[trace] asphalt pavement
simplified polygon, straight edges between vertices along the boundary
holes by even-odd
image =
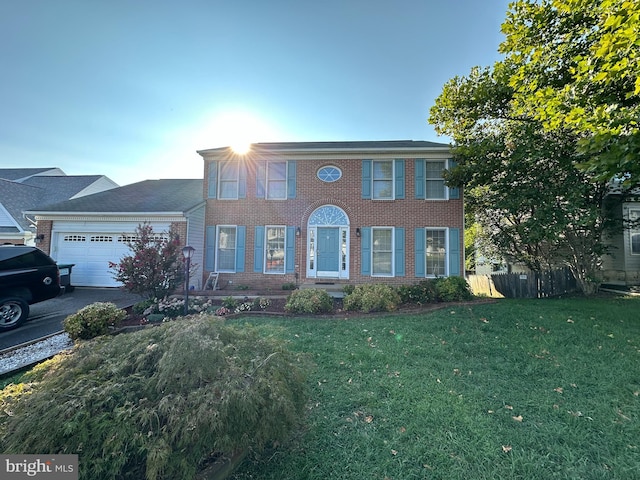
[[[31,305],[29,318],[22,326],[6,332],[0,332],[0,350],[22,344],[62,330],[62,323],[67,316],[76,312],[85,306],[98,302],[108,302],[113,303],[120,308],[130,307],[143,299],[139,296],[117,288],[98,288],[76,287],[73,291],[62,294],[55,298]]]

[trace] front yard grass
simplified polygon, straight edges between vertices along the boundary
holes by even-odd
[[[640,299],[611,297],[594,299],[502,300],[497,303],[447,307],[436,312],[408,315],[374,315],[355,318],[240,318],[228,322],[260,324],[291,341],[290,348],[311,353],[316,364],[308,379],[311,397],[306,420],[307,428],[285,444],[250,456],[231,478],[236,480],[253,479],[465,479],[636,479],[640,468]]]

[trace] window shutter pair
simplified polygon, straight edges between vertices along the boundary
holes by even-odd
[[[394,276],[405,276],[405,229],[397,227],[394,230],[394,261],[395,269]],[[371,227],[361,227],[361,274],[367,276],[371,275],[372,268],[371,264],[372,252],[372,231]]]
[[[286,162],[287,164],[287,198],[292,199],[296,198],[297,163],[296,161],[291,160]],[[264,199],[266,196],[266,164],[262,162],[257,165],[256,172],[256,198],[260,198]]]
[[[265,247],[264,243],[265,237],[265,226],[256,226],[254,233],[254,272],[259,273],[263,273],[264,257],[264,251]],[[285,273],[293,273],[294,271],[295,257],[295,227],[289,226],[286,227],[285,256]]]
[[[216,238],[216,226],[206,226],[205,251],[205,269],[208,271],[215,271]],[[236,226],[236,267],[235,271],[238,273],[244,272],[245,264],[245,258],[246,226]]]
[[[448,252],[448,276],[461,276],[460,266],[461,254],[459,243],[460,239],[460,229],[456,228],[448,228],[448,244],[447,248]],[[415,254],[414,261],[416,277],[426,277],[426,232],[424,228],[417,228],[414,233],[415,241],[414,250]]]
[[[217,190],[218,172],[219,162],[215,161],[209,162],[208,181],[208,198],[217,198]],[[242,199],[246,198],[246,189],[247,171],[246,166],[244,163],[239,166],[238,193],[238,198]]]
[[[414,180],[415,194],[415,199],[426,199],[426,178],[425,174],[426,164],[426,159],[415,159],[415,176]],[[460,189],[457,187],[449,187],[448,199],[460,199]],[[452,160],[448,160],[448,169],[454,168],[457,164]]]
[[[405,199],[405,161],[402,159],[396,159],[394,162],[394,181],[395,199]],[[362,160],[362,199],[372,199],[372,160]]]

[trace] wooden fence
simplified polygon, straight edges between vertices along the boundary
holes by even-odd
[[[495,274],[490,276],[486,275],[470,275],[467,279],[472,291],[476,295],[484,295],[492,297],[521,298],[538,298],[551,297],[577,291],[577,283],[572,273],[568,268],[543,272],[511,273]]]

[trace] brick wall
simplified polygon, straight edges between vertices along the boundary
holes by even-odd
[[[229,279],[235,284],[279,288],[284,282],[306,282],[306,272],[307,221],[316,208],[329,204],[342,208],[349,217],[350,229],[349,283],[354,284],[377,282],[400,285],[417,282],[414,266],[414,229],[425,227],[452,227],[460,229],[460,251],[464,252],[462,235],[463,225],[463,200],[415,200],[414,177],[414,159],[405,159],[405,199],[387,201],[362,199],[361,183],[362,175],[362,163],[360,159],[348,158],[333,158],[329,160],[298,159],[297,167],[296,198],[291,200],[269,200],[256,198],[256,164],[248,159],[247,190],[245,199],[233,200],[207,199],[205,224],[210,226],[217,225],[246,225],[246,256],[244,273],[220,274],[220,283],[224,286]],[[389,226],[404,227],[406,232],[405,245],[406,271],[404,277],[386,278],[361,276],[361,238],[356,237],[356,228],[369,226]],[[296,274],[266,275],[253,272],[253,261],[254,229],[256,225],[283,225],[300,227],[301,235],[296,237]],[[326,183],[319,180],[316,174],[318,169],[326,165],[333,165],[343,170],[341,179],[332,183]],[[204,193],[207,198],[210,161],[205,158]],[[464,273],[464,260],[461,254],[460,271]],[[396,158],[391,154],[387,158]]]

